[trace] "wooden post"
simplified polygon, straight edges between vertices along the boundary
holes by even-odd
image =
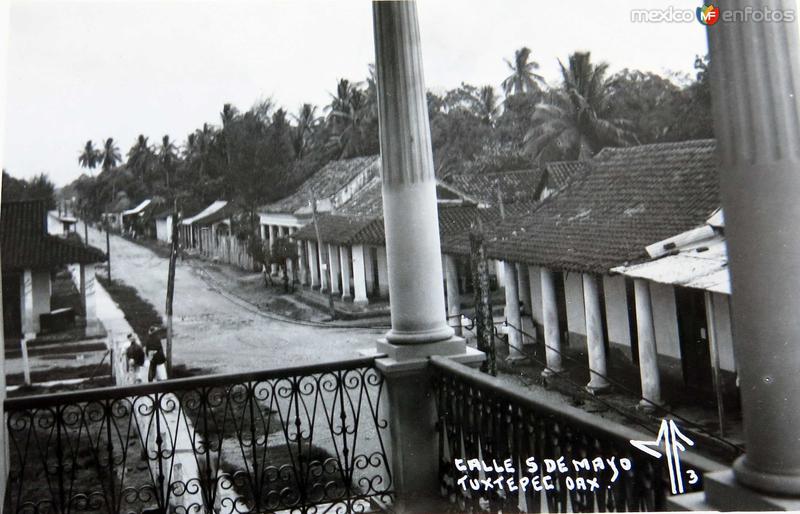
[[[171,248],[169,264],[166,303],[165,311],[167,320],[167,337],[166,360],[167,376],[171,378],[172,372],[173,324],[173,309],[175,270],[178,251],[178,240],[177,229],[180,217],[177,206],[177,201],[175,199],[172,217],[172,227]]]
[[[311,191],[310,196],[311,196],[312,218],[315,230],[319,254],[324,257],[326,270],[324,272],[330,273],[330,253],[326,245],[324,252],[323,250],[322,241],[317,219],[317,208],[316,199],[313,191]],[[329,307],[331,320],[335,320],[335,310],[333,294],[333,285],[329,283],[328,292]],[[321,271],[319,276],[323,277],[323,272]],[[325,283],[322,279],[321,283]]]
[[[470,234],[471,260],[475,306],[475,327],[477,339],[477,348],[486,354],[487,358],[481,364],[481,371],[496,376],[496,356],[489,275],[483,242],[483,228],[479,219],[477,224],[472,226]]]
[[[106,251],[107,257],[107,276],[109,283],[111,280],[111,266],[110,243],[110,238],[109,227],[106,227],[106,239],[107,253]]]

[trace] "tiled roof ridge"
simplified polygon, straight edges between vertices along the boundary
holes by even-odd
[[[604,147],[589,160],[603,159],[610,156],[607,154],[637,152],[660,151],[678,149],[685,147],[699,147],[712,146],[716,145],[716,138],[702,138],[700,139],[694,139],[671,142],[659,142],[628,146],[618,146],[620,147],[608,146]]]

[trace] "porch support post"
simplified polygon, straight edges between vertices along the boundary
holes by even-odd
[[[325,256],[326,256],[327,249],[323,241],[322,245],[318,245],[317,249],[319,262],[320,274],[320,292],[327,292],[330,285],[330,269],[329,271],[330,266],[326,262]]]
[[[330,265],[329,276],[330,276],[331,292],[338,295],[340,293],[339,286],[339,273],[340,269],[339,256],[339,249],[338,245],[328,244],[328,253]]]
[[[350,250],[348,245],[341,245],[339,248],[339,256],[341,269],[342,283],[342,300],[351,298],[351,267]]]
[[[447,308],[448,324],[453,328],[455,335],[462,336],[461,313],[461,305],[456,261],[454,255],[445,254],[444,256]]]
[[[393,509],[399,512],[437,512],[442,510],[439,497],[437,422],[436,404],[430,388],[429,355],[466,356],[464,339],[454,337],[453,329],[447,325],[438,224],[437,204],[416,6],[413,1],[383,1],[372,3],[374,25],[382,167],[382,190],[392,329],[377,344],[377,350],[387,356],[375,361],[385,379],[387,398],[383,405],[390,432],[389,455],[396,498]]]
[[[561,340],[556,293],[553,272],[543,266],[540,271],[542,293],[543,323],[546,349],[545,347],[547,368],[542,373],[543,376],[549,376],[562,371]]]
[[[101,331],[96,311],[95,276],[95,265],[93,263],[84,265],[85,275],[85,295],[84,308],[86,324],[86,335],[98,335]]]
[[[310,284],[312,288],[316,288],[320,286],[319,279],[319,275],[316,243],[309,240],[307,244],[308,252],[308,258],[310,270]]]
[[[508,361],[514,361],[523,360],[525,357],[521,351],[522,341],[522,327],[519,303],[520,303],[518,284],[517,268],[515,263],[507,261],[503,261],[500,263],[504,273],[505,293],[505,316],[507,325],[508,347]]]
[[[387,298],[390,293],[388,270],[387,252],[385,247],[377,247],[377,257],[378,287],[379,295],[383,298]]]
[[[639,405],[642,409],[651,410],[661,403],[661,396],[660,379],[657,358],[656,342],[649,283],[642,279],[634,279],[635,304],[637,327],[639,363],[642,394],[642,399]]]
[[[521,316],[522,340],[522,346],[535,343],[535,327],[533,323],[532,312],[532,306],[530,292],[530,280],[529,269],[527,265],[523,263],[516,263],[518,283],[518,292],[522,305],[520,315]]]
[[[598,277],[591,274],[582,274],[588,356],[590,371],[590,381],[586,387],[588,391],[594,394],[606,391],[610,385],[607,379],[607,366],[605,344],[603,335],[602,312],[598,282]]]
[[[270,252],[272,252],[274,248],[273,248],[275,243],[277,239],[277,227],[274,225],[268,225],[269,235],[269,244]],[[278,272],[278,266],[276,262],[271,265],[271,274],[275,276]]]
[[[40,330],[39,321],[34,314],[33,274],[31,270],[25,269],[21,277],[22,332],[25,339],[33,339]]]
[[[298,279],[301,285],[308,285],[308,272],[305,252],[306,246],[303,241],[297,241],[298,265]]]
[[[353,245],[352,248],[353,270],[354,292],[354,303],[364,305],[368,304],[366,281],[365,258],[366,258],[364,245]]]
[[[781,22],[720,22],[707,30],[711,62],[711,94],[720,173],[721,196],[724,209],[732,291],[734,347],[739,373],[746,453],[734,463],[734,474],[738,483],[767,493],[800,498],[800,372],[800,320],[798,316],[800,281],[800,239],[796,236],[800,221],[800,203],[797,199],[800,183],[800,41],[797,2],[783,1],[731,0],[725,3],[725,10],[763,9],[765,5],[785,16]],[[788,11],[794,15],[789,21],[785,15]]]

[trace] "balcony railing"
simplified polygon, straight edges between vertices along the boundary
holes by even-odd
[[[717,464],[695,454],[679,452],[682,467],[674,465],[677,459],[657,458],[633,446],[630,440],[643,440],[641,433],[570,406],[503,384],[500,380],[440,357],[432,357],[439,419],[440,461],[440,488],[458,512],[582,512],[666,510],[666,499],[672,491],[671,477],[679,469],[685,493],[702,489],[700,473],[719,468]],[[490,466],[492,471],[465,469],[471,459],[481,467]]]
[[[332,363],[264,372],[191,378],[141,385],[6,400],[10,466],[6,503],[6,512],[263,512],[283,510],[295,512],[363,512],[391,502],[392,486],[385,445],[387,422],[379,416],[384,380],[374,367],[373,357]]]

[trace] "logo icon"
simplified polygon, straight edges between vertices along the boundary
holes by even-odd
[[[711,3],[708,3],[696,9],[696,15],[699,22],[704,25],[709,26],[713,25],[719,21],[720,17],[720,9]]]

